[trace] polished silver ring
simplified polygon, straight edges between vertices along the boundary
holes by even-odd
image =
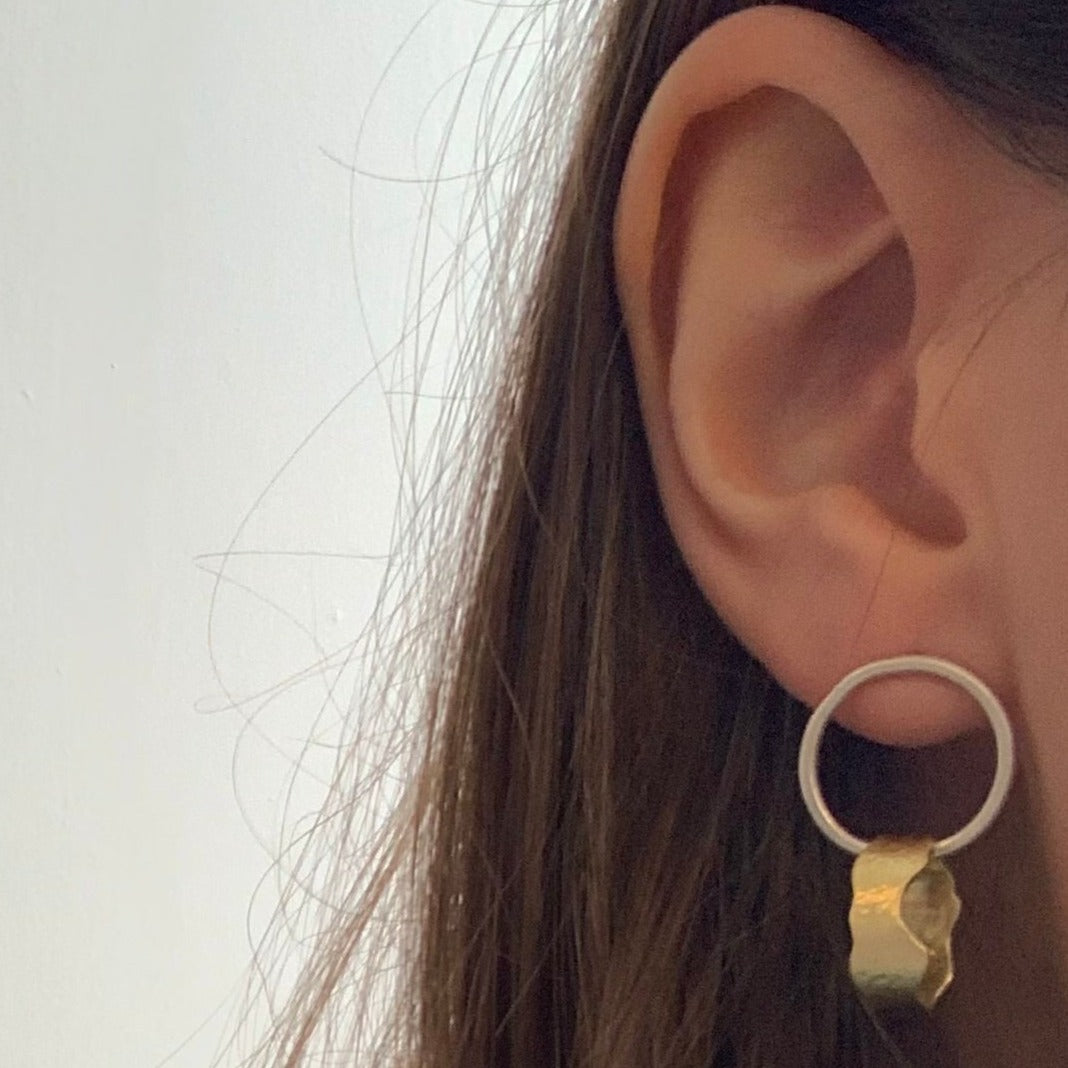
[[[989,827],[1003,806],[1012,782],[1015,762],[1012,728],[1002,705],[990,688],[972,673],[951,662],[928,656],[909,655],[872,662],[857,669],[841,680],[813,712],[804,732],[798,756],[798,773],[803,800],[812,818],[825,836],[841,848],[854,854],[863,853],[869,843],[847,831],[831,813],[822,794],[818,773],[818,755],[823,734],[832,714],[854,688],[876,677],[900,673],[930,673],[954,682],[970,693],[980,705],[991,723],[995,737],[997,762],[992,784],[985,801],[971,821],[954,834],[939,841],[933,851],[937,856],[949,855],[972,843]]]

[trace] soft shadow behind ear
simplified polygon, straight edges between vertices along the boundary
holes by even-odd
[[[657,482],[668,522],[695,578],[726,622],[789,692],[813,706],[852,668],[873,659],[913,652],[945,657],[969,668],[1005,697],[1012,684],[999,591],[997,543],[975,446],[983,430],[981,414],[959,378],[981,328],[976,316],[1026,235],[1008,222],[1014,203],[1050,193],[1002,157],[931,83],[855,28],[828,16],[784,6],[762,6],[731,15],[704,31],[665,74],[638,128],[621,187],[615,230],[617,280]],[[937,679],[902,677],[860,688],[843,707],[838,721],[875,741],[898,745],[934,744],[982,724],[982,715],[959,689]]]

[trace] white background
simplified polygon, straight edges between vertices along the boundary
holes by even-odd
[[[391,349],[412,321],[427,191],[456,200],[464,183],[410,181],[471,166],[479,81],[459,92],[476,51],[489,58],[522,15],[466,0],[320,0],[298,4],[25,0],[0,3],[0,722],[0,1064],[32,1068],[202,1068],[213,1059],[277,888],[265,877],[289,826],[319,801],[323,769],[301,749],[312,732],[339,720],[354,684],[336,669],[360,633],[376,596],[398,483],[398,420],[406,419],[413,356]],[[455,241],[446,211],[433,236],[431,271]],[[459,101],[448,158],[435,155]],[[213,576],[232,547],[218,591]],[[449,348],[447,308],[439,344]]]

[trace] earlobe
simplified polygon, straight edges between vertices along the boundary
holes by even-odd
[[[859,31],[837,20],[800,9],[772,6],[739,11],[704,32],[665,75],[638,129],[622,185],[616,217],[616,272],[653,464],[667,519],[695,578],[728,624],[789,691],[814,706],[846,672],[866,661],[913,652],[940,656],[968,667],[995,687],[1008,684],[997,594],[986,577],[996,573],[996,539],[986,525],[981,480],[967,463],[976,426],[967,408],[947,409],[945,396],[966,355],[961,295],[991,249],[977,243],[974,228],[1004,189],[1005,165],[937,92]],[[904,680],[859,695],[842,710],[841,722],[877,740],[900,745],[939,741],[978,724],[982,717],[957,693]],[[919,685],[925,700],[903,712],[900,698]]]

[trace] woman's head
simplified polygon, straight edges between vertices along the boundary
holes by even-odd
[[[517,329],[501,346],[496,401],[476,430],[484,446],[478,494],[468,503],[452,625],[438,634],[425,734],[425,762],[372,898],[335,918],[273,1047],[280,1064],[351,1040],[343,1018],[360,989],[350,969],[391,878],[406,894],[410,965],[390,1052],[421,1068],[892,1064],[891,1042],[855,997],[846,971],[848,864],[809,824],[793,772],[806,710],[859,662],[909,652],[943,656],[972,668],[1005,699],[1034,755],[1023,761],[1055,805],[1046,753],[1059,728],[1050,701],[1066,684],[1051,659],[1064,617],[1050,576],[1068,576],[1068,467],[1057,460],[1068,447],[1068,362],[1062,358],[1068,175],[1068,15],[1059,4],[907,2],[773,6],[674,0],[608,0],[584,49],[596,50],[575,143],[557,191],[550,230],[509,238],[536,247],[539,265]],[[885,682],[860,691],[825,744],[826,790],[841,818],[860,834],[886,828],[884,807],[897,782],[893,747],[953,739],[975,721],[953,691],[930,682]],[[900,1033],[935,1043],[938,1029],[908,1026]]]

